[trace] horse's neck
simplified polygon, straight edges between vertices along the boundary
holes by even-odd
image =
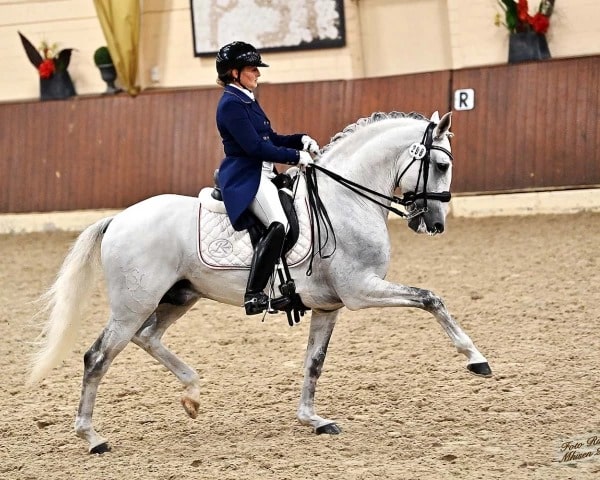
[[[323,201],[334,224],[344,223],[348,222],[358,224],[365,221],[373,225],[382,222],[386,222],[388,211],[383,207],[369,200],[369,197],[384,205],[389,205],[390,202],[364,191],[364,196],[357,193],[336,180],[318,172],[319,184],[319,191]],[[369,175],[369,169],[349,157],[345,157],[336,162],[326,162],[323,166],[348,180],[381,194],[388,195],[392,194],[392,189],[387,187],[381,171]]]
[[[375,138],[356,138],[348,140],[347,144],[333,149],[324,159],[322,166],[337,173],[345,178],[372,190],[388,196],[392,195],[396,185],[398,169],[397,162],[402,146],[385,141],[379,141]],[[345,189],[341,184],[340,188]],[[357,195],[351,192],[351,195]]]

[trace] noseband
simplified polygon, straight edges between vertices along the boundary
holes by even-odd
[[[411,145],[409,149],[412,159],[399,176],[396,185],[398,186],[402,178],[415,161],[421,160],[415,189],[404,193],[402,198],[394,197],[397,203],[409,208],[413,207],[409,216],[412,218],[426,212],[428,199],[435,200],[446,203],[450,201],[451,195],[450,191],[436,192],[428,192],[427,187],[431,157],[431,150],[438,150],[444,152],[453,162],[453,157],[450,151],[440,146],[433,145],[433,131],[436,125],[434,122],[430,122],[425,131],[421,143],[415,143]],[[423,198],[423,208],[416,210],[413,208],[415,201]],[[423,180],[423,192],[417,193],[421,177]]]

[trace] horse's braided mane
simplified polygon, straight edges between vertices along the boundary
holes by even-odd
[[[340,132],[339,132],[332,137],[329,143],[322,148],[322,152],[324,152],[330,148],[340,140],[347,137],[359,129],[370,124],[384,120],[402,118],[406,118],[429,121],[429,119],[423,115],[417,112],[411,112],[407,113],[395,111],[388,112],[390,113],[380,112],[375,112],[368,117],[361,118],[354,123],[347,126]]]

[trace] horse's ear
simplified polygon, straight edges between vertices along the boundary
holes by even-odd
[[[437,112],[436,110],[431,116],[430,121],[435,123],[439,123],[440,119],[438,110]]]
[[[444,135],[448,133],[451,126],[451,112],[448,112],[439,120],[433,132],[433,139],[441,139]]]

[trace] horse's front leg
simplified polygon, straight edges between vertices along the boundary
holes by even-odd
[[[312,426],[317,434],[339,434],[341,431],[334,421],[320,417],[315,413],[314,401],[317,382],[321,374],[330,338],[336,322],[338,311],[328,312],[313,311],[311,318],[307,349],[304,366],[304,379],[299,407],[297,413],[297,417],[302,424]]]
[[[351,310],[373,307],[413,307],[422,309],[431,313],[442,327],[460,353],[464,354],[468,358],[467,369],[476,375],[491,376],[492,372],[486,359],[475,346],[470,338],[462,329],[449,313],[442,299],[429,290],[394,284],[374,275],[367,278],[359,291],[354,291],[343,300],[347,308]]]

